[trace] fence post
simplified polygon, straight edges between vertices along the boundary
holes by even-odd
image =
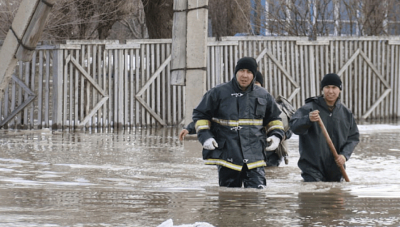
[[[316,49],[314,45],[310,45],[308,51],[309,49],[309,57],[308,62],[310,62],[309,66],[310,80],[310,84],[311,96],[316,96],[318,93],[319,89],[316,89],[316,83],[315,85],[316,80],[315,65],[314,63],[315,59],[314,50]]]
[[[63,75],[63,51],[58,45],[56,49],[53,52],[53,90],[52,94],[53,98],[53,112],[52,129],[58,129],[62,128],[62,89],[63,79],[62,81]]]

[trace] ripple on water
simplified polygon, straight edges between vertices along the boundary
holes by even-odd
[[[204,222],[214,226],[245,226],[250,223],[254,226],[349,226],[400,225],[399,217],[400,191],[398,176],[400,169],[400,143],[398,139],[400,132],[378,132],[366,129],[361,136],[361,141],[348,163],[346,170],[352,182],[332,183],[325,182],[311,183],[303,183],[297,165],[298,157],[298,136],[288,140],[289,152],[289,164],[274,168],[266,168],[267,188],[263,190],[236,188],[218,188],[218,175],[215,166],[205,166],[201,158],[201,145],[196,141],[179,142],[177,138],[180,128],[168,129],[143,129],[126,132],[104,133],[63,133],[36,132],[26,133],[0,131],[0,198],[2,202],[0,206],[0,226],[143,226],[157,226],[169,219],[176,226],[199,222]]]

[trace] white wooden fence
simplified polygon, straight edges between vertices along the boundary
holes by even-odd
[[[31,62],[19,63],[0,104],[0,126],[7,128],[31,128],[74,129],[82,127],[115,128],[154,126],[171,126],[181,124],[184,118],[185,87],[170,85],[171,39],[162,40],[128,40],[124,45],[116,41],[66,41],[66,44],[38,46]],[[397,119],[400,115],[400,77],[400,38],[376,37],[361,38],[349,37],[323,37],[314,42],[300,37],[224,37],[221,41],[209,40],[208,46],[207,89],[231,79],[236,62],[240,57],[247,56],[255,57],[259,64],[259,69],[265,77],[265,87],[273,96],[282,95],[288,98],[296,108],[304,104],[306,98],[320,94],[319,82],[326,73],[334,72],[341,76],[344,85],[341,97],[343,101],[353,112],[357,119]]]

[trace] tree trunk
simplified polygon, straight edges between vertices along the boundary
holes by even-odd
[[[147,29],[148,29],[149,38],[153,39],[166,38],[172,38],[173,14],[173,0],[142,0],[144,8],[146,20]]]

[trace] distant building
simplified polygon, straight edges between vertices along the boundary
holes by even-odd
[[[251,22],[253,35],[260,35],[315,36],[371,36],[394,35],[400,35],[400,2],[396,0],[251,0],[252,7]]]

